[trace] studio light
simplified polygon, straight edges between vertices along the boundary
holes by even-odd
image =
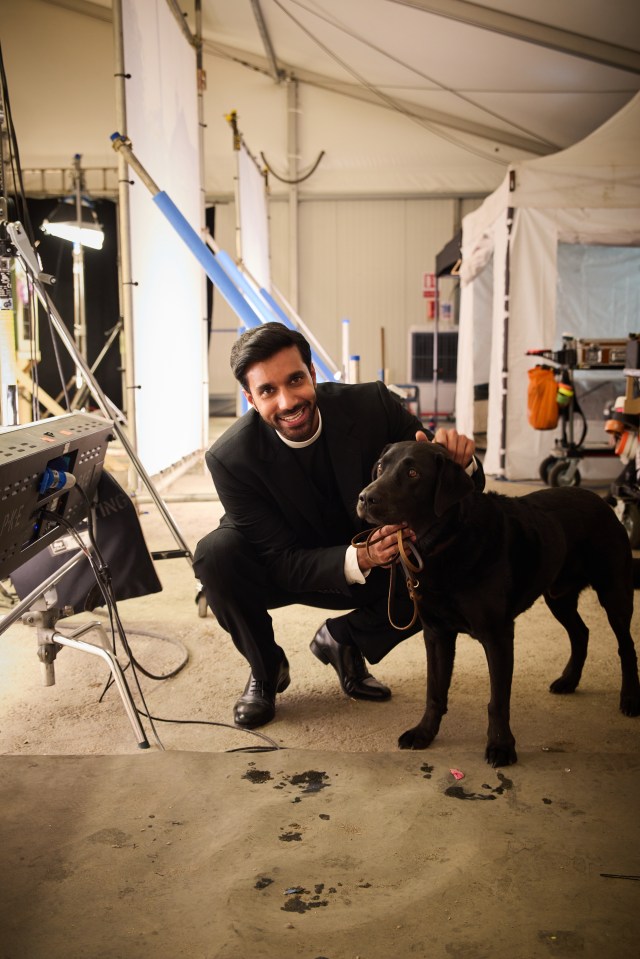
[[[81,165],[81,154],[75,154],[73,158],[72,178],[73,182],[73,194],[61,199],[50,215],[41,223],[41,229],[47,234],[72,242],[74,305],[74,340],[83,359],[87,361],[87,334],[85,300],[84,267],[84,246],[99,250],[103,246],[104,234],[93,205],[84,192],[84,177]],[[76,366],[76,394],[71,405],[72,409],[79,405],[86,391],[81,368]]]
[[[94,208],[90,201],[82,197],[78,216],[76,197],[70,196],[61,200],[49,216],[42,222],[41,229],[47,234],[94,249],[101,249],[104,241],[104,233]]]

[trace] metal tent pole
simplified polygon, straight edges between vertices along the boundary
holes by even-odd
[[[123,325],[123,350],[121,348],[123,372],[123,407],[127,416],[130,441],[133,448],[137,449],[133,320],[133,311],[130,224],[130,184],[126,155],[118,153],[118,226],[121,310]],[[127,130],[126,108],[126,79],[124,59],[122,0],[113,0],[113,11],[116,93],[116,116],[120,129]]]
[[[199,163],[199,177],[201,189],[201,227],[204,234],[206,227],[206,214],[205,193],[203,184],[205,163],[204,134],[205,127],[204,108],[204,91],[206,87],[206,77],[203,56],[202,21],[202,5],[201,0],[196,0],[195,7],[195,18],[196,22],[195,39],[197,78],[198,133]],[[207,299],[206,294],[206,282],[203,276],[202,285],[203,320],[202,325],[202,402],[203,406],[202,425],[202,438],[201,445],[203,449],[207,448],[209,440],[209,318],[206,314]]]
[[[501,377],[502,411],[502,418],[499,463],[499,478],[506,479],[506,465],[508,434],[507,425],[508,401],[509,349],[509,339],[511,280],[511,241],[515,212],[515,207],[509,207],[506,214],[507,234],[507,242],[505,258],[505,272],[503,310],[503,347]]]

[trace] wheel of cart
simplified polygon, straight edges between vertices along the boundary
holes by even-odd
[[[640,488],[635,460],[626,463],[622,471],[611,485],[610,495],[607,499],[627,532],[632,550],[640,548]]]
[[[559,459],[557,456],[549,455],[540,463],[539,472],[540,477],[545,484],[549,485],[549,471],[554,465],[558,463]]]
[[[539,475],[543,482],[551,487],[570,486],[580,486],[582,478],[578,465],[583,458],[610,456],[614,455],[611,447],[594,447],[586,448],[584,445],[587,433],[587,420],[575,394],[573,372],[578,366],[578,357],[575,338],[566,334],[563,338],[563,347],[560,351],[540,350],[529,350],[526,355],[533,355],[548,360],[556,371],[558,390],[557,398],[560,435],[555,441],[554,451],[539,464]]]
[[[567,457],[555,461],[547,470],[546,482],[551,487],[579,486],[581,482],[581,475],[578,467],[579,459]]]
[[[637,502],[627,501],[619,501],[615,508],[617,514],[628,535],[631,548],[636,549],[640,548],[640,507]]]
[[[208,611],[208,606],[207,602],[206,597],[202,588],[200,588],[197,593],[195,601],[197,606],[198,616],[201,618],[206,618]]]

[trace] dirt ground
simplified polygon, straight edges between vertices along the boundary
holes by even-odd
[[[396,737],[422,714],[425,686],[424,647],[418,636],[400,645],[373,672],[394,691],[389,703],[360,703],[343,696],[332,671],[321,665],[307,649],[324,613],[299,606],[273,612],[277,634],[290,659],[292,684],[278,700],[276,720],[255,735],[231,727],[232,706],[247,680],[247,668],[211,615],[198,616],[194,575],[185,558],[156,562],[163,592],[118,604],[136,662],[156,676],[180,670],[167,680],[126,672],[137,707],[157,720],[140,717],[150,748],[142,750],[115,686],[104,692],[109,670],[99,657],[64,647],[57,656],[55,686],[43,687],[35,629],[16,623],[0,636],[0,763],[5,867],[0,885],[2,959],[56,957],[234,959],[296,956],[331,959],[423,956],[462,959],[640,955],[640,839],[638,821],[640,719],[627,719],[618,712],[620,673],[614,637],[592,593],[584,593],[580,610],[592,633],[589,657],[579,692],[569,697],[552,696],[547,687],[561,672],[569,650],[562,630],[539,600],[517,623],[512,718],[519,762],[506,770],[494,771],[483,760],[489,678],[480,646],[460,636],[449,710],[435,744],[425,752],[399,752]],[[201,463],[165,491],[163,500],[190,547],[217,522],[221,511]],[[140,521],[150,550],[175,547],[165,519],[142,496]],[[107,619],[98,612],[61,620],[62,627]],[[517,495],[523,488],[502,483],[499,491]],[[634,618],[634,636],[640,636],[640,604]]]

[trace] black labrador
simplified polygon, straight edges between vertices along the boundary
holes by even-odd
[[[587,655],[588,630],[577,610],[579,593],[592,585],[616,635],[622,671],[620,711],[627,716],[640,716],[640,687],[636,655],[630,628],[633,609],[632,555],[627,534],[611,508],[596,493],[580,488],[543,489],[521,497],[476,492],[472,480],[440,444],[408,441],[387,446],[373,469],[374,481],[361,492],[357,509],[360,517],[379,525],[406,523],[417,535],[416,545],[425,566],[419,575],[418,604],[427,653],[427,707],[419,723],[399,737],[400,748],[425,749],[437,735],[447,704],[458,632],[467,633],[481,642],[488,661],[491,694],[488,709],[488,737],[485,758],[494,768],[518,761],[509,722],[514,650],[514,620],[541,595],[570,638],[571,654],[562,674],[549,686],[553,693],[572,693],[577,687]]]

